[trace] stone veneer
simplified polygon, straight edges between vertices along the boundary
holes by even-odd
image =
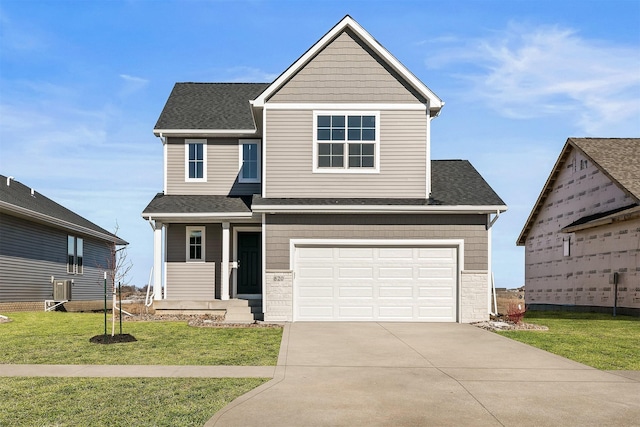
[[[459,298],[460,302],[460,323],[468,323],[489,320],[488,304],[489,300],[488,285],[488,271],[462,271],[461,277],[460,292]]]
[[[264,320],[276,322],[289,321],[293,321],[293,297],[292,293],[293,285],[293,272],[290,270],[266,270],[266,309],[264,315]]]

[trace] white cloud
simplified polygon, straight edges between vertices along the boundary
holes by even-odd
[[[124,84],[123,88],[119,92],[120,97],[125,97],[139,91],[144,88],[149,84],[149,80],[139,77],[133,76],[126,74],[120,74],[119,77],[124,80]]]
[[[600,132],[607,133],[612,125],[620,125],[630,131],[639,131],[640,113],[640,48],[636,46],[623,46],[584,38],[573,30],[554,26],[543,26],[532,28],[513,23],[505,30],[483,39],[466,40],[460,45],[439,52],[429,58],[427,65],[434,68],[443,67],[455,63],[458,69],[460,63],[471,65],[468,71],[454,75],[471,86],[471,94],[507,117],[522,119],[561,114],[567,116],[583,131],[589,134]]]
[[[266,72],[258,68],[251,67],[245,66],[236,66],[225,70],[226,74],[230,77],[230,81],[235,82],[272,82],[280,74]]]

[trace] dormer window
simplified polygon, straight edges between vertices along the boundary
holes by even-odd
[[[314,115],[314,159],[313,172],[379,172],[379,112],[326,112],[316,111]]]
[[[185,181],[198,182],[202,182],[206,181],[207,148],[206,139],[187,139],[185,142]]]

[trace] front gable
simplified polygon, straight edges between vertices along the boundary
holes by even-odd
[[[267,101],[272,102],[300,103],[309,102],[390,103],[428,103],[427,99],[413,88],[374,51],[365,44],[359,36],[348,28],[340,33],[301,68],[292,75]]]

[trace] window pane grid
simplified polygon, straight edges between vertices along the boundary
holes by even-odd
[[[254,180],[258,178],[258,144],[243,144],[243,153],[242,176],[243,179],[254,179]]]
[[[349,115],[318,115],[316,121],[316,136],[318,143],[318,168],[368,168],[375,168],[376,115]],[[371,141],[371,143],[331,143],[327,141]],[[348,162],[345,166],[345,151],[348,151]]]
[[[203,178],[204,176],[203,171],[204,173],[203,165],[204,167],[203,144],[201,143],[189,143],[189,178],[196,179]]]

